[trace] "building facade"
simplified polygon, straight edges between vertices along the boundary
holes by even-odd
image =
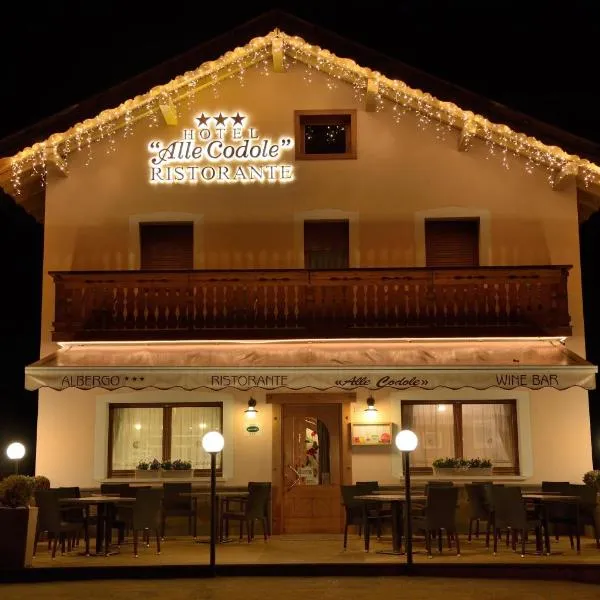
[[[569,155],[305,43],[277,30],[101,116],[79,124],[50,143],[46,156],[45,233],[41,360],[26,370],[27,387],[40,390],[36,468],[56,485],[98,486],[101,481],[134,479],[138,462],[190,460],[196,483],[207,475],[208,459],[199,442],[205,430],[219,429],[227,441],[218,465],[222,485],[244,485],[249,481],[272,481],[276,531],[324,531],[339,526],[339,484],[368,480],[398,485],[403,469],[392,439],[400,427],[412,427],[420,438],[412,461],[415,477],[432,478],[435,458],[490,458],[495,479],[535,484],[547,479],[578,482],[592,464],[587,389],[593,389],[596,369],[585,360],[578,231],[578,188],[583,173],[594,185],[600,169],[585,160],[573,175]],[[36,152],[15,157],[36,162]]]

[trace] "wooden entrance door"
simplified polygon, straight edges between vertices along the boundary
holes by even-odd
[[[341,529],[341,501],[340,488],[342,468],[341,404],[309,404],[305,405],[282,405],[282,444],[282,533],[339,533]]]

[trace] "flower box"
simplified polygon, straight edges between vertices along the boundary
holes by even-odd
[[[441,477],[454,477],[458,476],[463,477],[477,477],[492,476],[493,467],[485,468],[451,468],[433,467],[434,474]]]
[[[159,479],[161,476],[161,470],[152,470],[148,469],[144,470],[140,469],[135,469],[135,479]]]
[[[193,469],[171,469],[169,470],[161,470],[162,478],[167,479],[173,479],[188,478],[188,479],[193,477]]]

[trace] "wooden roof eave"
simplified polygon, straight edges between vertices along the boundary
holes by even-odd
[[[452,102],[443,101],[399,81],[389,79],[378,72],[358,65],[353,59],[342,59],[319,47],[309,45],[301,38],[285,34],[276,30],[261,38],[255,38],[245,46],[226,53],[220,60],[231,58],[219,72],[210,72],[210,67],[215,61],[206,62],[192,72],[187,72],[171,80],[170,85],[179,83],[181,92],[168,97],[176,104],[186,97],[235,74],[242,67],[247,68],[264,58],[260,55],[251,55],[236,65],[236,53],[244,52],[255,43],[257,49],[274,52],[272,39],[283,39],[286,43],[283,49],[284,54],[308,64],[321,71],[353,84],[358,79],[364,78],[365,84],[374,78],[380,81],[380,95],[396,103],[398,94],[403,94],[404,105],[413,110],[426,110],[431,112],[435,118],[460,132],[458,149],[465,149],[469,138],[478,137],[492,143],[507,147],[512,152],[524,156],[556,172],[552,175],[553,187],[557,188],[570,178],[574,177],[580,187],[587,188],[590,183],[600,183],[600,167],[590,161],[567,153],[557,146],[549,146],[532,137],[518,133],[504,125],[495,125],[482,116],[462,109]],[[31,147],[49,145],[53,150],[49,155],[49,161],[55,164],[61,172],[66,173],[64,159],[69,155],[64,143],[53,146],[52,141],[70,132],[74,136],[78,131],[93,130],[92,124],[99,119],[107,124],[116,121],[113,132],[126,126],[118,116],[124,109],[131,110],[134,115],[130,122],[137,122],[153,112],[153,107],[145,108],[149,96],[160,91],[163,86],[157,86],[145,94],[126,101],[116,108],[105,110],[94,119],[88,119],[71,127],[65,134],[54,134],[44,141]],[[0,166],[0,183],[12,177],[11,159],[4,159]],[[190,78],[203,70],[207,73],[190,89]],[[102,137],[97,131],[90,141],[92,143]],[[549,161],[549,149],[558,159]],[[335,61],[322,60],[334,57]],[[299,51],[308,47],[311,51]],[[22,152],[31,151],[25,148]]]

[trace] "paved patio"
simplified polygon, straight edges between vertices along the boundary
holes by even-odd
[[[347,551],[342,549],[342,536],[313,534],[272,536],[267,542],[257,536],[252,543],[237,540],[217,546],[217,564],[225,565],[328,564],[405,564],[406,557],[379,553],[379,550],[391,549],[391,540],[385,536],[380,542],[372,538],[370,553],[365,553],[362,539],[350,532]],[[580,555],[570,548],[568,537],[563,536],[558,543],[552,539],[552,556],[536,555],[534,543],[528,544],[526,556],[522,559],[519,552],[515,553],[502,542],[497,556],[485,548],[484,536],[469,544],[465,536],[461,536],[461,556],[457,557],[454,549],[448,549],[445,541],[442,555],[435,550],[433,559],[428,559],[422,542],[416,540],[414,559],[417,564],[441,563],[446,565],[472,563],[483,564],[547,564],[568,565],[583,564],[600,566],[600,550],[596,549],[594,539],[582,537],[582,547]],[[37,555],[34,560],[34,567],[86,567],[176,565],[207,565],[209,561],[209,544],[196,542],[190,537],[168,537],[162,544],[161,554],[157,555],[154,540],[149,548],[140,545],[138,558],[134,558],[132,545],[128,540],[120,549],[120,553],[112,556],[87,557],[80,555],[82,547],[64,555],[57,554],[54,560],[50,557],[45,543],[40,542]]]

